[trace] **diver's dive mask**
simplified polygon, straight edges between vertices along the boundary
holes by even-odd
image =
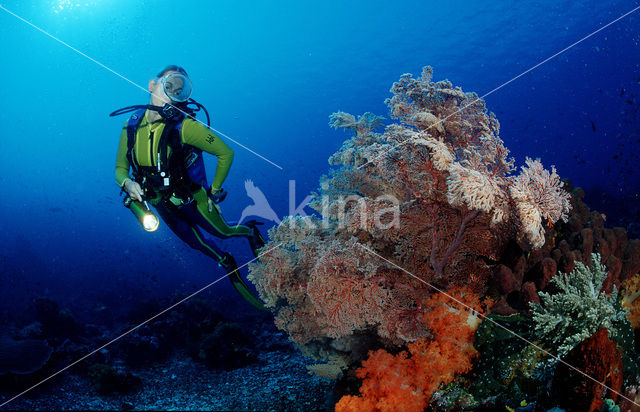
[[[162,84],[164,92],[169,99],[173,102],[178,103],[186,102],[192,94],[192,84],[188,77],[180,73],[172,73],[158,80]]]

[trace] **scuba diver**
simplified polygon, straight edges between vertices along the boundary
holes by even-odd
[[[234,156],[233,150],[205,125],[195,120],[195,113],[203,108],[209,125],[209,115],[204,106],[191,99],[192,85],[185,70],[177,65],[169,65],[147,84],[151,97],[149,105],[129,106],[111,113],[111,116],[134,112],[122,128],[117,154],[115,172],[116,182],[126,194],[124,202],[140,219],[146,230],[151,231],[158,227],[158,222],[148,206],[148,202],[154,206],[159,216],[176,235],[191,247],[212,258],[226,270],[236,290],[255,307],[264,309],[262,302],[255,296],[241,279],[235,259],[203,234],[202,230],[221,239],[237,236],[246,237],[255,257],[265,242],[256,226],[261,223],[251,220],[242,225],[229,225],[224,221],[218,204],[224,200],[227,194],[222,185],[229,172]],[[207,184],[202,152],[206,152],[218,157],[216,170],[211,186]]]

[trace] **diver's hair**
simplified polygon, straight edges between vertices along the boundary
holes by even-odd
[[[167,65],[162,71],[158,73],[157,78],[161,78],[162,77],[168,72],[173,71],[178,72],[182,74],[187,77],[188,77],[188,75],[184,68],[181,67],[177,65]]]

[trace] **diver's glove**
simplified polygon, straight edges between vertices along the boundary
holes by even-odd
[[[227,192],[222,188],[216,191],[213,191],[211,187],[207,190],[208,202],[208,208],[210,213],[213,209],[214,205],[216,205],[221,202],[226,198],[227,194]]]
[[[132,199],[140,201],[144,201],[143,200],[144,193],[140,185],[136,182],[129,178],[125,180],[123,185],[123,189],[127,192]]]

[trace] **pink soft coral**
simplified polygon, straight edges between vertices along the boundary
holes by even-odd
[[[393,97],[387,101],[391,113],[400,123],[387,126],[382,134],[372,131],[380,120],[371,114],[357,118],[341,112],[332,117],[332,124],[357,132],[329,160],[336,168],[324,177],[311,205],[321,214],[321,219],[313,217],[289,217],[270,232],[271,242],[265,249],[280,245],[251,266],[251,277],[265,303],[276,312],[276,324],[289,333],[292,340],[303,345],[321,347],[316,353],[322,356],[339,346],[341,354],[350,353],[367,338],[391,347],[409,344],[427,336],[429,332],[422,317],[426,301],[433,292],[433,284],[445,289],[466,284],[481,294],[485,289],[491,272],[490,263],[499,259],[507,243],[518,239],[524,248],[540,247],[544,241],[544,225],[566,217],[568,193],[563,190],[557,175],[544,170],[539,162],[528,162],[519,177],[512,175],[515,168],[499,135],[499,123],[475,94],[464,92],[447,81],[432,82],[432,70],[426,67],[419,79],[404,74],[392,89]]]
[[[298,238],[298,226],[321,223],[312,219],[298,218],[296,224],[291,225],[290,217],[276,230],[271,232],[272,241],[288,242],[294,245],[296,252],[285,245],[261,257],[258,288],[266,306],[280,309],[276,315],[276,326],[289,331],[292,341],[303,344],[328,337],[335,339],[351,335],[356,331],[375,330],[379,336],[396,342],[411,341],[425,335],[426,330],[415,309],[421,294],[426,296],[425,285],[412,284],[404,273],[372,255],[366,249],[359,246],[357,238],[336,239],[332,238],[323,240],[321,235],[308,233]],[[255,280],[256,272],[254,267],[251,277]],[[308,220],[307,224],[300,220]]]

